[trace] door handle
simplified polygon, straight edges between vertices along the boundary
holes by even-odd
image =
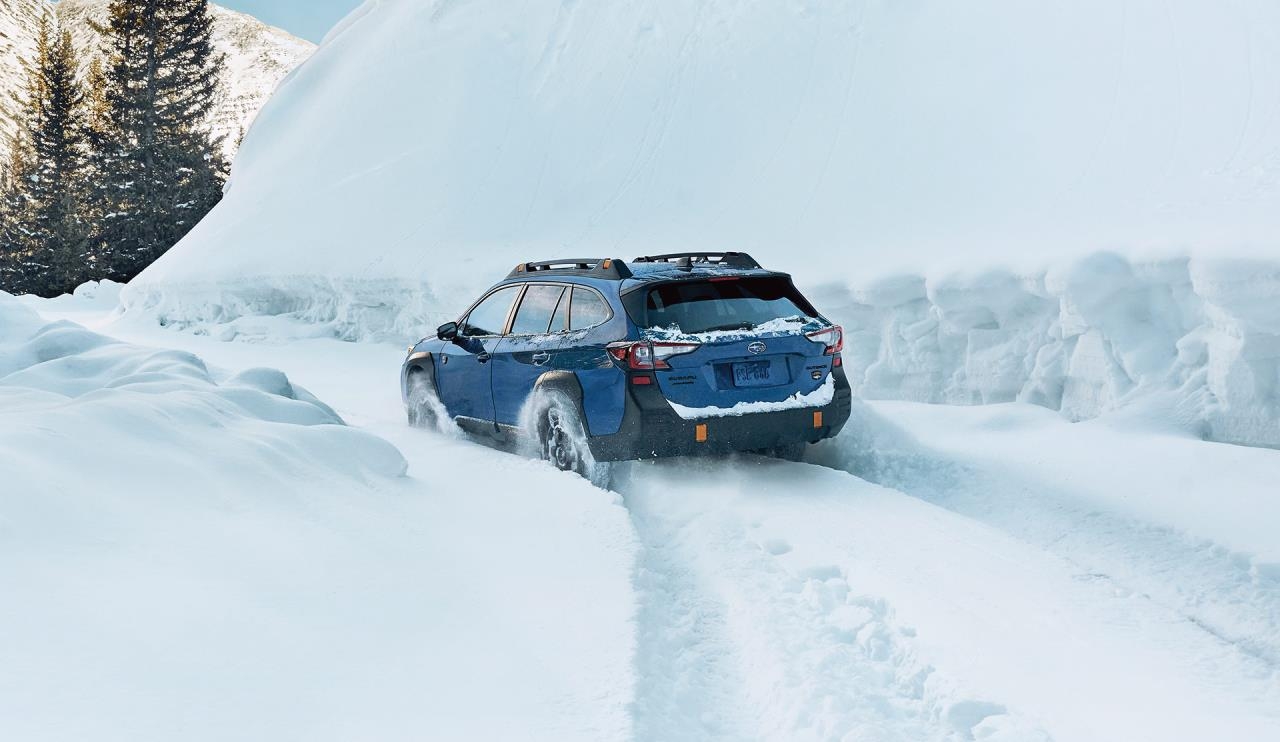
[[[542,365],[548,362],[551,357],[550,352],[542,351],[532,354],[532,360],[535,365]]]
[[[477,355],[477,361],[482,364],[487,363],[491,359],[491,355],[487,352],[482,352]]]

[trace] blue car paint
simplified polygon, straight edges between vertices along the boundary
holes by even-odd
[[[466,417],[512,426],[518,425],[522,408],[538,381],[550,373],[572,374],[582,389],[583,414],[589,436],[616,434],[623,423],[629,373],[615,364],[605,348],[612,342],[645,340],[647,330],[636,325],[627,314],[620,296],[647,283],[691,277],[689,271],[662,264],[631,266],[635,275],[621,281],[577,275],[511,277],[494,285],[480,300],[504,286],[544,283],[593,288],[604,299],[613,313],[609,319],[593,328],[543,335],[464,338],[458,344],[427,337],[414,346],[410,354],[429,353],[435,358],[435,379],[437,392],[451,417]],[[705,343],[694,353],[670,358],[670,369],[653,373],[658,387],[668,400],[688,407],[731,406],[741,401],[777,401],[818,389],[832,370],[832,357],[823,355],[814,342],[799,332],[762,336],[754,334]],[[761,342],[767,347],[774,382],[764,387],[737,388],[724,374],[730,373],[734,363],[759,360],[746,346]],[[696,277],[745,276],[779,276],[774,271],[700,267]],[[826,320],[819,318],[804,330],[831,326]]]

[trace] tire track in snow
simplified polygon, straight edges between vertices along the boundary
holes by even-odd
[[[633,704],[633,718],[637,740],[708,740],[749,738],[740,723],[748,708],[741,704],[742,664],[727,634],[726,620],[727,606],[700,583],[701,579],[679,554],[677,529],[633,499],[623,496],[642,545],[633,580],[640,606],[637,613],[636,694]]]
[[[990,733],[1011,729],[1019,740],[1047,740],[1048,734],[1018,725],[1002,705],[948,697],[949,684],[915,656],[913,629],[898,626],[891,607],[881,599],[856,593],[839,566],[788,563],[791,546],[785,539],[770,538],[759,522],[744,522],[718,492],[671,486],[682,466],[708,469],[739,464],[683,460],[676,463],[619,465],[613,487],[622,494],[643,548],[634,583],[638,596],[637,696],[632,707],[637,740],[974,740],[975,728]]]
[[[1040,548],[1077,567],[1079,580],[1103,583],[1118,594],[1138,595],[1193,625],[1230,648],[1264,665],[1280,678],[1280,581],[1258,574],[1249,557],[1178,531],[1084,505],[1062,482],[1029,479],[1025,473],[954,458],[910,439],[908,435],[867,407],[844,435],[810,453],[810,462],[857,476],[983,523]]]

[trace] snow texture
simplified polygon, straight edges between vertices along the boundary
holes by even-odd
[[[0,738],[8,740],[386,740],[439,739],[623,740],[629,728],[632,534],[623,509],[584,482],[513,456],[496,472],[491,451],[405,428],[394,385],[376,373],[355,389],[386,397],[397,424],[385,437],[349,425],[287,375],[256,360],[222,372],[190,352],[125,343],[63,320],[47,322],[24,304],[0,292]],[[313,380],[351,388],[338,354],[295,347],[282,354]],[[395,358],[364,350],[378,369],[394,368]],[[44,304],[46,311],[70,310],[73,300]],[[481,473],[488,488],[471,486]]]
[[[246,140],[226,200],[181,243],[126,289],[123,303],[164,323],[231,339],[301,334],[406,341],[451,318],[517,261],[580,253],[623,257],[679,249],[748,249],[768,266],[791,271],[823,311],[847,326],[851,376],[863,396],[956,403],[1026,400],[1083,419],[1142,401],[1162,407],[1186,429],[1216,440],[1280,446],[1280,341],[1273,318],[1280,314],[1280,99],[1265,92],[1280,87],[1280,5],[1263,1],[1119,5],[1099,0],[1059,7],[995,0],[966,4],[689,2],[684,4],[535,2],[509,9],[493,2],[369,2],[333,31],[310,61],[283,84]]]
[[[856,395],[870,399],[898,399],[932,403],[977,404],[1023,401],[1061,411],[1069,420],[1082,420],[1121,409],[1163,420],[1169,428],[1220,441],[1280,448],[1280,262],[1244,259],[1131,261],[1114,254],[1099,254],[1044,272],[986,271],[931,280],[919,275],[894,276],[857,289],[828,285],[812,292],[812,298],[845,327],[845,368]]]
[[[298,380],[367,434],[393,443],[409,464],[409,476],[352,476],[346,452],[273,476],[262,470],[291,461],[268,449],[258,454],[201,415],[176,414],[142,430],[159,440],[191,437],[212,452],[180,460],[181,487],[160,487],[155,479],[170,470],[141,453],[114,440],[136,427],[127,414],[68,428],[25,444],[21,406],[0,405],[19,452],[37,456],[41,475],[20,492],[0,489],[0,592],[19,597],[0,610],[0,737],[81,738],[119,739],[476,739],[1095,742],[1099,740],[1270,740],[1280,735],[1280,558],[1276,551],[1278,451],[1204,442],[1169,429],[1165,418],[1131,411],[1079,425],[1029,403],[960,407],[898,402],[857,403],[843,435],[812,450],[807,464],[744,456],[618,464],[608,493],[542,464],[405,424],[394,374],[404,346],[263,335],[235,344],[160,326],[143,315],[119,314],[86,292],[57,300],[0,301],[6,363],[41,381],[22,337],[75,329],[58,318],[75,317],[104,335],[75,330],[108,348],[175,347],[167,355],[216,361],[215,379],[274,392]],[[107,449],[111,464],[81,468],[63,454],[91,444]],[[224,467],[211,458],[239,452],[249,465]],[[70,360],[94,372],[89,350]]]

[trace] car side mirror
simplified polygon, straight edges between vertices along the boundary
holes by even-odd
[[[455,343],[459,335],[459,328],[457,322],[449,322],[437,328],[437,337],[441,340]]]

